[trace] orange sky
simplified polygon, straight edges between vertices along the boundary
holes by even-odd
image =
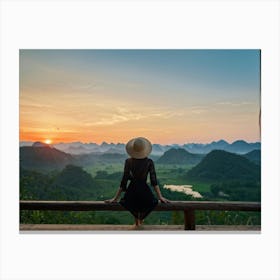
[[[204,65],[201,58],[201,69],[197,66],[197,73],[189,82],[182,73],[186,72],[183,64],[171,57],[168,65],[175,67],[182,72],[174,73],[168,68],[162,69],[164,65],[153,57],[148,59],[146,64],[133,53],[131,62],[124,54],[98,54],[71,53],[60,51],[24,51],[20,52],[20,141],[44,141],[48,138],[54,142],[72,142],[76,141],[102,143],[100,142],[126,143],[131,137],[142,136],[147,137],[154,143],[168,144],[177,143],[199,142],[204,143],[222,139],[230,142],[241,139],[251,142],[259,141],[258,115],[259,111],[259,94],[257,81],[253,82],[253,77],[250,85],[241,86],[226,76],[221,79],[219,70],[214,77],[212,68],[207,72],[209,61]],[[233,75],[233,66],[238,68],[235,63],[229,71],[228,75]],[[198,61],[193,62],[191,58],[184,58],[195,65]],[[205,72],[198,80],[200,71]],[[135,66],[137,61],[140,69]],[[211,80],[217,79],[216,84]]]

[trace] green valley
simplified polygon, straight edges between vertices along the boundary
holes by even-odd
[[[123,163],[119,162],[117,163],[97,163],[84,167],[80,167],[73,165],[68,165],[61,171],[53,171],[46,174],[38,171],[33,171],[22,168],[20,182],[20,199],[43,200],[104,200],[113,197],[119,186],[122,175],[123,167]],[[155,161],[155,166],[160,187],[163,195],[170,200],[194,200],[198,199],[177,191],[172,191],[162,187],[165,185],[191,185],[193,190],[198,192],[204,197],[198,200],[243,200],[260,201],[260,183],[255,184],[246,182],[241,180],[237,181],[226,180],[225,182],[211,178],[190,176],[188,175],[194,173],[199,165],[183,164],[160,164]],[[77,223],[96,224],[100,223],[117,224],[132,224],[134,221],[132,216],[126,211],[69,212],[49,211],[22,211],[21,216],[21,223]],[[260,213],[220,211],[197,211],[197,224],[260,224]],[[149,215],[145,221],[146,224],[183,224],[183,213],[175,212],[154,212]],[[213,169],[213,162],[209,164]],[[203,169],[207,170],[206,165]]]

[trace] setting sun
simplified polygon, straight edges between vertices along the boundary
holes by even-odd
[[[48,139],[47,138],[44,142],[47,144],[51,144],[52,142],[52,140]]]

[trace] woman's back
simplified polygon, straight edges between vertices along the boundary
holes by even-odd
[[[127,189],[127,183],[129,180],[132,181],[145,181],[146,183],[147,179],[148,173],[150,173],[150,181],[152,186],[156,186],[158,184],[156,175],[153,161],[147,157],[142,159],[138,159],[132,158],[126,159],[125,164],[124,171],[120,186],[124,191]]]
[[[128,160],[127,158],[127,166],[130,178],[131,179],[146,181],[147,179],[148,174],[150,171],[150,179],[152,186],[157,185],[156,179],[156,175],[153,161],[152,160],[148,158],[140,159],[129,158]]]

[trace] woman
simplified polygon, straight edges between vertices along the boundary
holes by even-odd
[[[149,172],[150,176],[150,180],[151,184],[154,188],[159,200],[164,203],[170,202],[162,196],[159,188],[153,161],[147,157],[150,153],[152,149],[152,145],[147,138],[139,137],[130,140],[126,145],[126,151],[132,157],[125,160],[125,164],[124,171],[119,190],[117,192],[114,198],[104,201],[109,203],[116,202],[118,199],[122,191],[126,192],[120,202],[120,204],[133,214],[135,218],[135,225],[140,226],[143,222],[144,218],[155,208],[158,203],[146,181]],[[127,188],[128,179],[130,182]]]

